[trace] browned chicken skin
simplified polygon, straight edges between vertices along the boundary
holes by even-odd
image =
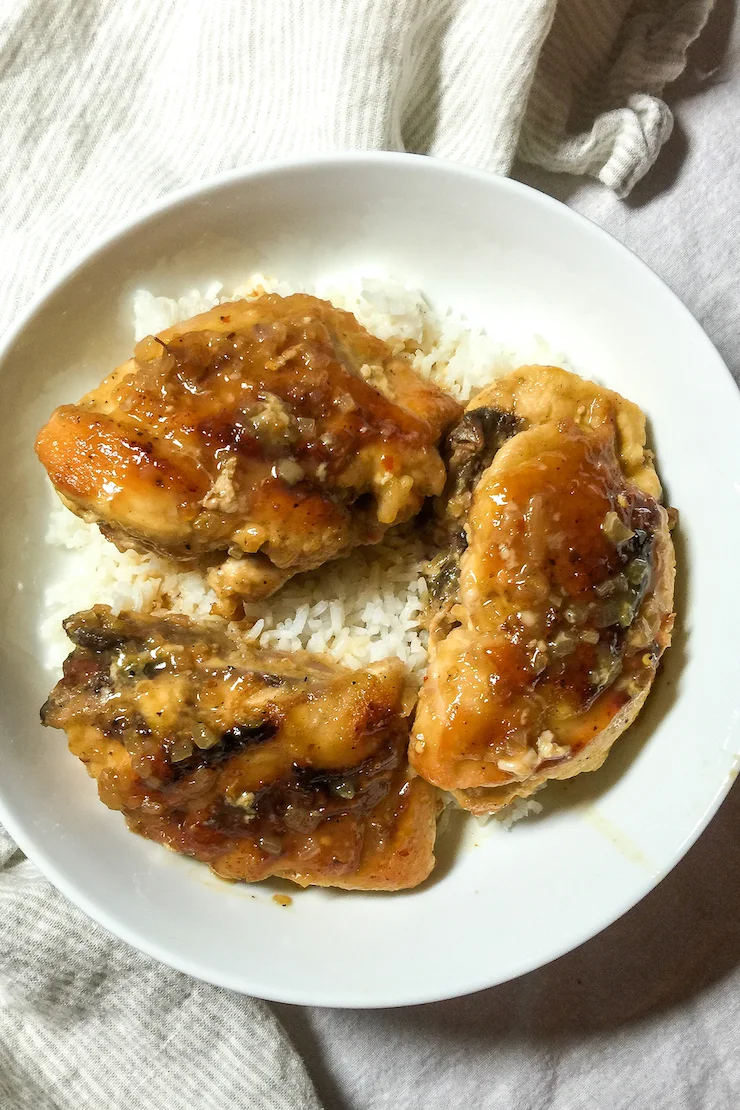
[[[410,749],[412,766],[427,780],[453,792],[462,806],[483,814],[529,794],[549,778],[563,778],[597,767],[642,706],[671,633],[674,561],[666,511],[658,502],[660,487],[645,442],[645,419],[634,404],[556,367],[525,367],[485,389],[471,404],[461,424],[450,435],[450,475],[442,513],[452,552],[437,559],[430,582],[442,605],[431,628],[429,667],[421,694]]]
[[[304,294],[228,304],[141,341],[132,358],[78,404],[59,407],[36,440],[39,456],[64,501],[122,548],[150,549],[206,570],[228,614],[235,598],[266,597],[292,575],[380,539],[389,527],[411,519],[428,496],[437,496],[436,539],[441,551],[428,578],[438,608],[431,623],[429,663],[409,743],[411,702],[401,663],[391,659],[356,672],[307,653],[263,652],[217,621],[197,625],[182,617],[114,616],[103,606],[69,619],[65,626],[76,647],[42,714],[43,722],[66,730],[71,750],[85,762],[106,805],[123,812],[132,830],[209,863],[221,876],[252,881],[276,874],[302,884],[394,890],[419,884],[432,869],[437,786],[474,812],[490,813],[548,781],[595,769],[641,709],[671,635],[675,564],[668,520],[638,407],[557,367],[524,367],[482,390],[446,439],[447,474],[436,443],[462,410],[453,399],[421,379],[349,314]]]
[[[275,874],[303,885],[327,885],[355,889],[398,889],[418,885],[432,869],[437,803],[434,789],[408,771],[406,752],[411,704],[401,661],[388,660],[354,672],[307,652],[289,653],[264,651],[229,633],[220,621],[197,625],[184,617],[146,617],[131,613],[114,616],[106,606],[70,617],[64,627],[76,647],[65,663],[64,674],[42,710],[42,722],[66,730],[70,747],[97,780],[100,797],[110,808],[122,811],[131,830],[208,863],[220,877],[253,881]]]
[[[37,438],[36,451],[63,500],[78,516],[97,521],[105,534],[122,548],[148,549],[210,568],[210,583],[224,596],[265,597],[294,573],[313,569],[361,544],[378,542],[389,527],[411,519],[427,496],[439,494],[446,478],[436,442],[461,409],[451,397],[421,379],[380,340],[368,334],[351,315],[305,293],[283,298],[273,294],[223,305],[138,343],[134,356],[77,404],[58,407]]]

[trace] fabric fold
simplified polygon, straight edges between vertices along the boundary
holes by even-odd
[[[73,252],[166,193],[226,170],[281,156],[352,149],[406,150],[448,158],[506,175],[517,157],[551,171],[592,175],[623,197],[654,162],[673,125],[662,91],[683,70],[687,48],[704,26],[713,0],[249,0],[224,0],[205,6],[201,0],[65,0],[6,0],[0,9],[0,189],[0,331]],[[161,966],[95,926],[48,883],[3,832],[0,836],[0,1104],[8,1110],[178,1110],[253,1107],[312,1110],[319,1104],[302,1065],[266,1005],[201,983]]]
[[[703,29],[714,0],[605,0],[597,5],[591,0],[559,0],[550,34],[542,51],[519,138],[518,153],[522,160],[548,170],[596,177],[623,198],[653,165],[673,128],[673,114],[661,98],[664,88],[679,76],[685,67],[686,51]]]
[[[289,154],[356,149],[407,150],[457,160],[498,173],[508,173],[516,157],[550,170],[596,176],[622,197],[652,165],[671,129],[672,117],[660,94],[683,69],[686,50],[706,21],[713,0],[383,0],[222,0],[205,14],[200,0],[179,0],[176,19],[166,0],[73,0],[51,7],[38,0],[8,0],[0,14],[0,105],[5,133],[0,158],[3,205],[0,226],[0,330],[46,279],[82,245],[167,192],[228,169]]]
[[[45,880],[0,827],[0,1104],[6,1110],[151,1110],[239,1110],[263,1106],[276,1110],[321,1110],[302,1063],[266,1004],[195,980],[141,954],[88,919]]]

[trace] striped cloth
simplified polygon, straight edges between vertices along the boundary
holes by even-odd
[[[0,1107],[4,1110],[259,1110],[320,1110],[310,1079],[266,1004],[194,981],[147,958],[90,921],[46,883],[0,827]]]
[[[0,7],[0,108],[3,124],[0,170],[3,195],[0,225],[0,330],[61,261],[94,236],[159,196],[222,170],[291,153],[370,148],[416,151],[508,173],[516,156],[545,168],[597,177],[622,196],[653,164],[673,122],[660,93],[683,69],[686,48],[704,25],[713,0],[248,0],[178,0],[175,13],[171,0],[4,0]]]
[[[52,271],[94,236],[172,189],[256,160],[294,153],[365,148],[407,149],[508,173],[516,157],[547,169],[594,176],[623,197],[654,162],[673,122],[660,93],[682,70],[687,47],[704,25],[712,0],[210,0],[4,0],[0,7],[0,188],[0,329]],[[266,1006],[163,969],[90,923],[44,881],[4,834],[0,838],[0,1105],[6,1110],[238,1110],[243,1107],[311,1110],[318,1105],[306,1073]]]

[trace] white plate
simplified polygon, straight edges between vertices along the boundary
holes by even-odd
[[[558,956],[594,935],[643,897],[682,856],[711,817],[734,777],[739,740],[740,688],[735,637],[739,597],[740,401],[728,373],[706,336],[670,291],[624,247],[558,203],[518,184],[450,164],[396,154],[355,154],[241,171],[169,199],[97,246],[60,278],[27,313],[3,350],[0,420],[0,530],[2,640],[0,817],[21,846],[64,893],[111,931],[166,963],[214,983],[270,999],[334,1006],[398,1005],[459,995],[512,978]],[[520,823],[510,832],[461,821],[441,840],[439,873],[419,891],[392,895],[299,891],[288,909],[274,904],[271,887],[224,885],[201,866],[127,833],[121,818],[98,803],[94,785],[56,731],[40,729],[37,712],[48,691],[38,635],[43,589],[56,554],[44,547],[45,478],[32,453],[33,436],[56,403],[76,397],[131,351],[128,293],[139,284],[173,296],[213,278],[235,280],[257,270],[298,279],[378,268],[491,326],[502,339],[537,330],[568,354],[574,367],[622,392],[646,409],[669,500],[680,509],[677,632],[647,708],[598,773],[546,789],[543,815]]]

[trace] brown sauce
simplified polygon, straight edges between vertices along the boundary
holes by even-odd
[[[631,634],[643,599],[652,584],[652,543],[660,512],[653,498],[626,484],[617,460],[611,432],[565,424],[523,433],[512,462],[482,476],[466,519],[466,548],[460,559],[459,584],[440,618],[438,644],[415,728],[422,740],[429,729],[442,728],[438,739],[426,755],[423,742],[413,766],[441,785],[494,785],[526,776],[531,769],[567,758],[601,732],[654,673],[652,648]],[[463,626],[456,627],[455,597],[464,606]],[[524,437],[537,434],[529,451]]]
[[[235,641],[219,624],[205,629],[178,618],[115,617],[102,606],[65,623],[76,648],[65,664],[63,678],[42,710],[43,723],[68,728],[71,747],[97,774],[100,797],[110,808],[122,811],[133,831],[207,862],[229,878],[234,867],[257,879],[286,864],[297,870],[335,876],[356,871],[366,842],[378,843],[392,834],[407,803],[406,751],[408,732],[402,667],[394,663],[379,675],[350,671],[304,653],[263,652]],[[333,730],[337,740],[329,743],[321,731]]]
[[[471,546],[475,546],[479,530],[485,537],[485,547],[471,556],[471,572],[481,586],[481,608],[475,621],[483,632],[504,617],[503,634],[495,636],[487,650],[494,701],[506,709],[497,721],[486,721],[503,740],[523,731],[531,743],[557,719],[559,735],[569,734],[570,743],[585,743],[593,733],[600,731],[628,696],[624,683],[604,695],[624,670],[625,639],[650,581],[651,536],[656,517],[655,502],[635,489],[627,489],[615,459],[610,439],[572,426],[562,433],[560,447],[542,453],[501,480],[493,480],[476,499],[470,522]],[[490,605],[494,620],[489,622],[487,610]]]

